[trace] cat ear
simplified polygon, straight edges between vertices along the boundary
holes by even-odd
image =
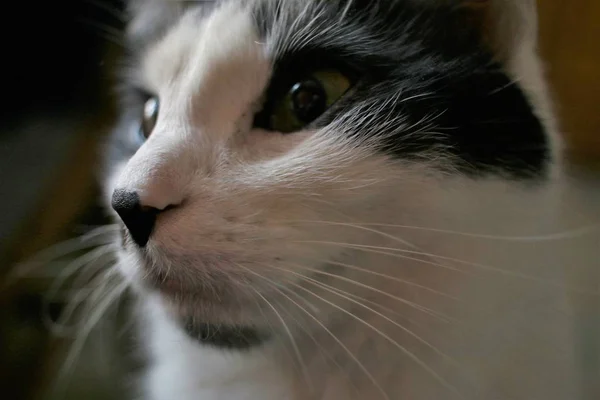
[[[510,63],[517,57],[522,56],[526,52],[535,52],[537,44],[537,17],[536,0],[418,0],[428,2],[449,3],[455,6],[466,14],[469,22],[473,24],[479,30],[482,40],[494,53],[500,62]]]
[[[519,82],[520,86],[525,91],[530,102],[535,105],[535,115],[543,121],[545,128],[551,135],[555,152],[560,152],[561,141],[556,133],[557,129],[551,97],[546,83],[543,65],[538,54],[538,20],[536,0],[414,0],[416,1],[434,3],[450,3],[465,12],[469,23],[478,30],[483,42],[493,53],[498,61],[503,64],[512,79]]]

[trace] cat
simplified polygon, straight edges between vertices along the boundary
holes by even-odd
[[[135,292],[138,334],[150,361],[139,385],[139,398],[157,400],[526,399],[576,399],[579,393],[571,316],[564,309],[570,300],[563,253],[553,252],[563,199],[563,146],[536,46],[536,14],[534,0],[225,0],[219,1],[129,0],[128,56],[122,117],[111,140],[105,167],[104,200],[121,227],[117,241],[121,280]]]

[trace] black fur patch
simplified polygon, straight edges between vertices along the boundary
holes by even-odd
[[[257,25],[269,49],[274,49],[275,70],[274,85],[281,74],[289,74],[289,66],[327,58],[358,72],[357,85],[348,94],[312,125],[318,128],[338,121],[345,133],[358,139],[382,134],[381,150],[403,159],[444,160],[438,166],[476,176],[492,173],[519,179],[545,176],[549,159],[548,140],[543,127],[519,85],[511,80],[483,44],[479,32],[468,20],[468,15],[454,7],[426,7],[407,1],[376,0],[369,2],[353,2],[360,9],[352,9],[342,18],[346,1],[306,2],[261,2],[255,13]],[[301,33],[304,39],[296,40]]]

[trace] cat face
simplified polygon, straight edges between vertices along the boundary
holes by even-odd
[[[195,317],[207,322],[261,327],[258,300],[270,300],[283,291],[294,292],[304,279],[332,273],[351,259],[354,266],[375,271],[373,260],[360,252],[366,249],[381,250],[393,240],[378,228],[386,224],[425,225],[463,216],[485,219],[477,192],[490,185],[513,187],[543,184],[551,171],[554,144],[534,107],[536,93],[524,90],[536,85],[528,80],[520,84],[524,53],[507,45],[508,56],[493,52],[470,17],[472,12],[452,2],[434,5],[423,1],[242,1],[180,2],[156,0],[132,3],[133,19],[128,31],[133,58],[128,80],[130,94],[111,154],[105,194],[122,221],[121,272],[144,293],[169,305],[180,318]],[[413,237],[403,245],[440,246],[426,238]],[[350,280],[353,272],[346,269],[334,274]],[[495,196],[485,204],[501,207]]]

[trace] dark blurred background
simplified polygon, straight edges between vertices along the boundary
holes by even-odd
[[[104,217],[98,205],[95,172],[100,144],[110,129],[114,116],[115,61],[121,49],[124,18],[123,7],[120,0],[8,1],[0,14],[2,98],[0,110],[0,241],[0,390],[4,399],[50,398],[50,387],[68,341],[51,335],[42,317],[42,304],[51,282],[68,262],[64,260],[56,265],[53,270],[37,267],[23,275],[13,284],[3,285],[11,268],[51,245],[81,233],[102,222]],[[115,398],[101,394],[101,385],[96,389],[83,392],[72,389],[66,394],[53,397],[90,398],[87,394],[94,393],[100,398]],[[78,373],[73,375],[80,386],[89,388],[95,385],[77,365]],[[49,314],[59,314],[64,305],[58,296],[50,305]]]
[[[94,349],[84,349],[80,357],[94,360],[77,366],[72,374],[74,387],[58,394],[50,390],[70,339],[52,336],[42,318],[42,303],[51,283],[69,261],[64,260],[49,268],[29,272],[10,285],[2,285],[11,270],[50,245],[78,235],[104,222],[94,175],[100,146],[115,118],[114,100],[115,70],[122,47],[123,7],[120,0],[7,1],[0,15],[2,98],[0,113],[0,391],[3,399],[92,398],[116,399],[120,389],[110,383],[111,374],[119,374],[119,365],[111,361],[110,354],[94,355]],[[600,161],[600,77],[600,49],[597,44],[600,33],[600,3],[596,0],[540,0],[541,51],[548,64],[548,73],[553,85],[572,164],[595,175]],[[58,297],[45,312],[56,316],[65,305]]]

